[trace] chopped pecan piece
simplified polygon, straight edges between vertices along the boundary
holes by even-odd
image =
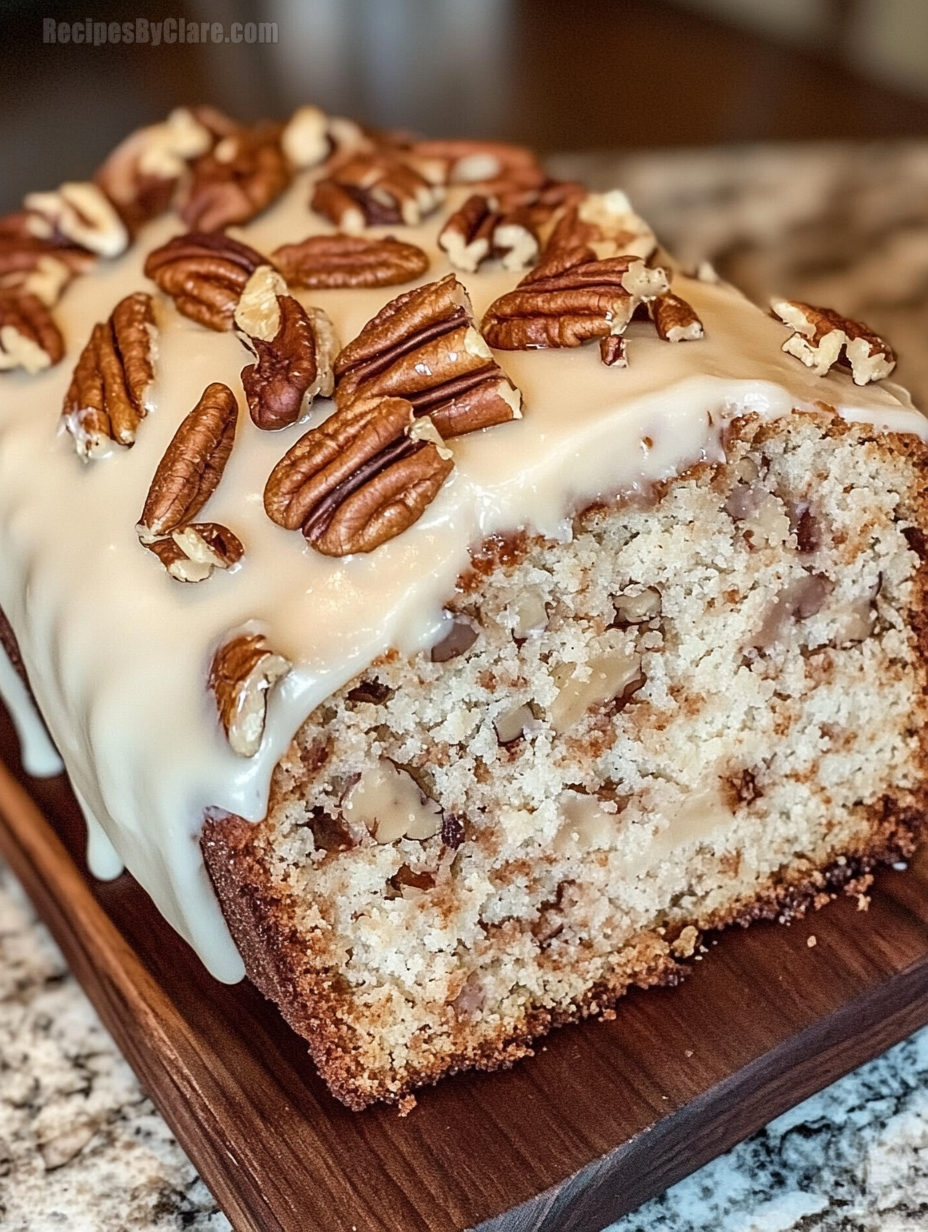
[[[700,339],[704,337],[704,327],[698,315],[689,303],[673,293],[669,291],[648,302],[648,311],[660,338],[666,341],[675,342]]]
[[[634,212],[624,191],[615,190],[605,193],[590,193],[569,204],[558,220],[549,237],[545,249],[545,257],[554,253],[581,247],[590,249],[598,259],[622,256],[637,256],[646,260],[654,254],[657,244],[656,237],[646,222]]]
[[[429,260],[424,251],[415,245],[387,237],[381,239],[350,235],[312,236],[298,243],[285,245],[272,252],[272,259],[290,286],[317,289],[379,287],[400,284],[417,278],[429,268]]]
[[[208,234],[191,232],[173,238],[161,247],[152,251],[146,259],[144,271],[164,292],[172,297],[179,312],[197,322],[218,331],[232,330],[235,311],[245,285],[258,267],[268,262],[258,252],[224,234]]]
[[[243,633],[229,640],[216,651],[209,670],[208,684],[215,697],[221,723],[233,752],[244,757],[253,757],[258,751],[264,734],[268,692],[274,684],[288,674],[292,665],[287,659],[271,650],[262,634]]]
[[[400,153],[380,147],[370,152],[362,152],[338,164],[328,177],[317,182],[311,202],[312,208],[331,220],[340,230],[349,234],[359,234],[367,225],[416,224],[440,205],[444,188],[431,182],[403,158]]]
[[[536,189],[510,191],[497,197],[473,194],[449,218],[439,235],[438,242],[454,267],[473,273],[483,261],[491,257],[499,258],[504,269],[516,271],[530,267],[539,258],[541,233],[570,202],[585,191],[574,183],[551,181]]]
[[[603,339],[623,333],[637,305],[668,291],[668,279],[664,270],[649,268],[641,258],[625,256],[594,260],[589,249],[579,248],[560,252],[528,275],[517,288],[494,301],[483,319],[482,330],[490,346],[505,350],[574,347],[595,338]],[[618,362],[611,349],[607,349],[606,362]]]
[[[305,169],[318,165],[327,157],[331,149],[331,144],[328,133],[329,120],[325,113],[317,106],[305,105],[297,109],[283,128],[280,140],[282,151],[290,163],[297,169]]]
[[[862,323],[847,318],[832,310],[789,300],[773,300],[770,305],[774,313],[795,332],[785,342],[782,349],[797,358],[817,375],[823,375],[835,364],[843,361],[850,369],[855,384],[860,385],[883,379],[891,373],[896,363],[895,353],[888,343]]]
[[[600,339],[600,354],[603,365],[620,368],[628,366],[626,339],[620,335],[610,334]]]
[[[243,368],[241,376],[252,419],[259,428],[270,430],[284,427],[297,421],[315,397],[331,395],[334,385],[333,362],[338,349],[333,326],[321,309],[312,309],[312,318],[298,301],[286,293],[286,285],[280,275],[269,266],[260,266],[245,287],[236,314],[236,322],[242,329],[241,338],[256,357],[257,363]]]
[[[213,383],[207,387],[196,406],[181,423],[155,472],[137,530],[143,544],[164,537],[194,519],[219,484],[234,443],[238,412],[235,396],[225,384]]]
[[[265,487],[264,506],[272,520],[288,529],[300,528],[307,541],[322,554],[339,556],[354,552],[368,552],[407,529],[423,514],[454,467],[450,455],[428,418],[417,420],[411,404],[400,398],[361,399],[335,412],[327,421],[304,435],[274,468]]]
[[[534,152],[527,148],[500,142],[452,139],[421,141],[414,144],[411,153],[417,159],[437,162],[443,165],[443,179],[445,183],[478,185],[483,193],[509,192],[521,189],[538,189],[548,180]]]
[[[193,523],[174,530],[171,537],[148,542],[144,545],[157,556],[171,577],[182,582],[197,582],[207,579],[215,569],[227,570],[244,558],[244,547],[232,531],[219,523]]]
[[[213,133],[187,108],[176,108],[164,122],[140,128],[120,143],[96,172],[94,180],[117,210],[129,231],[134,234],[141,224],[167,209],[180,179],[190,161],[206,153],[214,143]]]
[[[85,460],[104,455],[114,443],[127,447],[134,443],[138,426],[150,408],[149,393],[154,377],[153,363],[157,334],[150,294],[137,292],[121,300],[105,323],[95,325],[90,338],[78,360],[62,407],[62,423],[73,438],[77,452]]]
[[[81,246],[101,256],[112,257],[120,255],[128,247],[129,235],[117,211],[99,186],[90,182],[62,184],[56,191],[29,193],[24,200],[31,233],[39,238],[57,241],[64,240]]]
[[[502,371],[473,323],[471,306],[464,289],[453,274],[438,281],[405,293],[387,304],[340,353],[335,362],[336,385],[335,398],[340,408],[359,396],[401,397],[412,403],[417,414],[428,413],[443,439],[521,418],[521,396]]]
[[[180,209],[181,217],[190,229],[205,232],[214,232],[231,225],[246,223],[271,204],[288,186],[292,177],[292,169],[280,146],[281,128],[277,125],[262,124],[251,128],[242,128],[222,138],[212,150],[199,158],[193,165],[191,179]]]
[[[96,257],[86,249],[60,241],[39,238],[30,232],[30,216],[25,211],[0,219],[0,294],[34,294],[49,308],[53,307],[63,290],[75,275],[88,269],[95,263]]]
[[[438,245],[448,256],[450,262],[455,268],[473,273],[492,252],[493,234],[499,216],[495,199],[473,193],[447,220],[438,236]]]
[[[36,373],[59,362],[64,355],[64,343],[60,332],[44,303],[34,294],[0,294],[0,371],[21,367],[31,373]]]

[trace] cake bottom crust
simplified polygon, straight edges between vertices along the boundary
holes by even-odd
[[[240,818],[226,815],[208,819],[201,840],[204,856],[252,983],[278,1007],[290,1026],[308,1042],[310,1054],[331,1092],[351,1109],[358,1112],[378,1101],[400,1103],[420,1087],[433,1084],[444,1076],[470,1069],[489,1071],[508,1068],[522,1058],[533,1055],[533,1042],[554,1028],[611,1010],[631,987],[675,986],[685,975],[689,965],[673,954],[672,942],[652,931],[645,931],[626,945],[611,977],[593,987],[569,1009],[531,1011],[515,1029],[511,1026],[476,1046],[463,1039],[457,1049],[411,1065],[400,1080],[361,1068],[354,1061],[345,995],[334,978],[321,975],[308,964],[305,940],[294,934],[276,896],[269,892],[265,869],[253,850],[254,826]],[[700,937],[736,924],[746,927],[759,920],[791,921],[827,904],[841,892],[858,897],[867,893],[875,867],[909,858],[926,831],[927,791],[923,808],[904,807],[888,795],[871,812],[871,836],[869,842],[828,865],[795,873],[795,879],[769,883],[752,901],[736,901],[707,915],[685,920],[680,932],[692,927]]]

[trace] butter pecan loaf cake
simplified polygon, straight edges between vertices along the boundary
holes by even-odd
[[[926,780],[925,421],[890,377],[894,354],[868,327],[820,307],[778,300],[767,314],[705,269],[679,269],[623,195],[551,180],[528,150],[493,143],[422,141],[364,129],[306,106],[284,123],[243,127],[208,108],[184,110],[124,141],[90,181],[30,197],[0,226],[0,566],[0,609],[88,822],[90,867],[101,877],[129,868],[218,979],[252,978],[303,1036],[331,1091],[351,1107],[398,1100],[449,1071],[511,1064],[553,1025],[609,1010],[627,987],[674,981],[705,930],[822,905],[841,886],[860,893],[874,864],[910,854],[924,827]]]

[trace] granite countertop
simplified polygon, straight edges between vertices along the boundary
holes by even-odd
[[[557,173],[583,178],[597,188],[622,186],[672,250],[687,262],[706,258],[761,303],[773,293],[827,304],[884,332],[901,354],[898,376],[928,406],[928,141],[859,146],[748,147],[653,154],[565,156],[552,162]],[[167,1232],[219,1232],[231,1228],[97,1018],[10,874],[0,865],[0,1229],[9,1232]],[[752,1138],[616,1224],[612,1232],[902,1232],[928,1226],[928,1028],[786,1114]]]

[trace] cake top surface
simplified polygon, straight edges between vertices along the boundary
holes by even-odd
[[[435,143],[389,153],[389,166],[445,167],[414,209],[401,193],[392,200],[410,221],[356,222],[359,199],[375,219],[383,201],[358,190],[326,217],[319,184],[337,183],[348,139],[371,143],[371,137],[305,108],[289,126],[216,133],[202,115],[175,114],[157,138],[130,138],[130,189],[113,173],[104,182],[125,226],[124,246],[72,229],[62,241],[62,202],[26,201],[34,216],[58,220],[40,244],[62,244],[63,260],[83,261],[73,239],[96,243],[99,260],[71,281],[53,308],[66,356],[41,370],[0,376],[0,604],[17,634],[32,686],[89,821],[92,868],[109,876],[125,863],[217,976],[234,981],[243,969],[210,888],[195,841],[206,809],[218,808],[255,821],[265,814],[272,770],[302,722],[320,702],[385,652],[426,650],[445,634],[445,604],[475,547],[489,536],[525,528],[557,539],[569,536],[571,515],[594,500],[641,495],[700,461],[722,459],[725,426],[746,412],[769,418],[825,407],[845,419],[926,437],[925,422],[902,391],[885,380],[861,385],[831,361],[856,350],[855,375],[882,375],[885,352],[858,325],[785,304],[776,320],[710,274],[676,270],[621,195],[563,197],[552,209],[516,221],[536,247],[518,270],[503,243],[473,271],[446,229],[474,193],[496,205],[513,186],[498,182],[503,147],[475,144],[438,158]],[[281,297],[296,299],[315,334],[320,370],[330,323],[343,349],[397,296],[456,275],[470,301],[453,286],[455,340],[507,404],[486,427],[440,438],[417,403],[415,423],[400,433],[398,458],[417,458],[406,487],[421,486],[423,450],[431,460],[429,498],[414,497],[416,520],[366,551],[321,552],[306,529],[345,504],[344,487],[329,488],[299,532],[272,521],[265,509],[268,478],[305,435],[338,423],[362,398],[300,400],[297,421],[265,431],[249,418],[242,372],[282,330]],[[210,328],[180,311],[181,299],[156,287],[149,258],[190,226],[207,233],[217,194],[195,191],[205,159],[220,163],[236,141],[274,149],[280,184],[256,216],[211,235],[239,240],[263,263],[237,289],[238,328]],[[153,529],[149,495],[180,424],[218,382],[235,395],[214,414],[237,420],[235,442],[204,505],[203,519],[230,531],[245,552],[194,585],[177,581],[145,538],[176,554],[172,533]],[[109,438],[91,443],[72,395],[75,364],[119,303],[138,292],[148,292],[156,339],[147,356],[153,372],[130,449]],[[268,258],[281,247],[347,229],[368,239],[393,236],[423,253],[429,268],[396,286],[309,288],[267,273]],[[628,322],[587,297],[581,309],[588,344],[552,346],[550,321],[535,335],[517,312],[515,334],[523,349],[488,348],[480,335],[508,344],[497,308],[540,263],[555,271],[537,294],[574,293],[571,277],[599,262],[619,278]],[[245,716],[245,753],[221,723],[209,674],[221,647],[260,634],[276,659],[257,663],[258,710]],[[592,250],[561,274],[553,234],[576,201]],[[434,355],[420,336],[398,386],[401,397],[432,380]],[[144,221],[131,212],[153,181],[183,203]],[[70,186],[80,221],[102,207],[87,186]],[[16,321],[0,316],[0,356],[16,351]],[[662,332],[682,323],[680,342],[659,335],[660,303],[677,313]],[[376,423],[393,392],[380,390],[364,422]],[[391,344],[383,327],[374,346],[374,372]],[[202,478],[205,462],[198,436],[187,457]],[[341,389],[363,370],[335,361]],[[448,326],[440,323],[441,363],[449,360]],[[550,191],[543,176],[522,197]],[[179,526],[202,525],[197,507]],[[0,310],[12,300],[0,283]],[[331,451],[340,466],[348,446]],[[347,476],[357,490],[360,465]],[[151,337],[150,320],[135,335]]]

